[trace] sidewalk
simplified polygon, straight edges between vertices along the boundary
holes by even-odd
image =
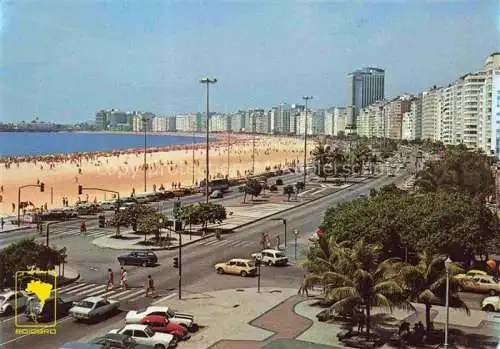
[[[0,227],[0,234],[3,233],[7,233],[17,231],[28,230],[26,229],[36,228],[36,224],[26,223],[24,223],[20,226],[17,225],[12,223],[12,220],[17,220],[17,217],[4,217],[4,226],[2,230]]]

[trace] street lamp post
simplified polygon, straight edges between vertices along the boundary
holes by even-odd
[[[192,143],[192,185],[194,189],[195,183],[195,137],[196,127],[195,123],[193,123],[192,128],[193,128]]]
[[[256,175],[255,174],[255,143],[256,129],[255,124],[256,126],[255,119],[255,115],[253,116],[252,125],[252,131],[253,135],[252,140],[252,176]]]
[[[294,256],[295,262],[297,259],[297,240],[299,232],[296,228],[293,232],[295,240]]]
[[[49,247],[49,233],[50,229],[49,227],[54,224],[58,223],[60,222],[49,222],[46,226],[46,246]]]
[[[304,133],[304,166],[303,164],[304,170],[303,178],[304,185],[306,184],[306,180],[307,172],[306,174],[307,158],[307,121],[308,105],[308,101],[312,99],[314,97],[310,96],[303,96],[305,97],[301,97],[305,100],[305,114]]]
[[[147,120],[148,120],[146,116],[143,116],[142,119],[144,135],[144,192],[148,191],[147,190]]]
[[[445,333],[445,339],[444,348],[448,348],[448,337],[449,317],[449,287],[450,289],[449,280],[449,265],[450,265],[452,261],[449,257],[445,260],[446,278],[446,295],[445,302],[446,312]]]
[[[21,225],[20,216],[20,212],[21,194],[21,189],[29,187],[38,187],[40,188],[40,192],[44,192],[44,183],[39,183],[41,184],[25,185],[21,186],[18,188],[18,192],[17,211],[17,223],[19,227]]]
[[[231,146],[230,141],[230,132],[232,132],[228,130],[228,146],[227,150],[228,154],[227,161],[227,178],[229,181],[230,171],[230,152]]]
[[[206,201],[208,204],[209,200],[209,125],[210,127],[209,120],[209,86],[212,82],[214,85],[217,81],[217,79],[213,78],[214,79],[206,78],[202,78],[199,83],[206,84],[206,181],[205,185],[206,189]]]

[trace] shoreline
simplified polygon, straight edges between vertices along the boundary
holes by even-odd
[[[78,184],[86,187],[101,188],[118,191],[122,197],[129,196],[133,193],[151,192],[162,186],[167,190],[186,187],[198,186],[201,181],[205,179],[206,143],[198,143],[194,148],[191,144],[183,146],[172,146],[159,149],[149,149],[146,155],[147,167],[146,190],[144,190],[144,149],[101,152],[91,154],[69,154],[45,157],[33,156],[5,163],[0,166],[0,216],[10,216],[17,214],[17,193],[20,186],[44,183],[45,192],[40,192],[38,188],[26,188],[22,190],[20,201],[28,205],[27,212],[65,207],[62,203],[63,198],[71,205],[79,201],[102,201],[110,198],[110,194],[105,195],[101,192],[87,191],[79,197],[77,191]],[[270,170],[283,169],[301,164],[303,159],[303,140],[293,137],[261,136],[255,139],[255,158],[253,154],[253,135],[230,135],[229,147],[226,139],[219,137],[217,141],[210,144],[209,154],[210,158],[210,179],[231,178],[242,178],[248,176],[255,164],[255,173],[263,173]],[[314,140],[310,140],[312,149]]]

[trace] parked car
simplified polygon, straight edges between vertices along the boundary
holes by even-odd
[[[8,291],[0,294],[0,314],[5,315],[10,315],[14,314],[16,310],[19,310],[25,307],[28,299],[28,295],[22,292]],[[17,302],[16,300],[17,297]]]
[[[119,256],[118,259],[120,265],[140,265],[145,267],[149,266],[153,266],[157,264],[158,259],[157,255],[151,251],[134,251],[127,254]]]
[[[172,322],[166,317],[158,315],[150,315],[143,318],[140,322],[140,324],[147,325],[155,331],[170,334],[174,336],[179,340],[186,340],[190,338],[190,334],[186,328],[176,323]]]
[[[108,300],[103,297],[97,296],[95,297],[89,297],[82,300],[74,304],[74,305],[69,311],[70,315],[76,320],[81,320],[90,321],[105,317],[111,313],[117,312],[121,303],[117,300]]]
[[[143,319],[147,316],[155,315],[162,316],[166,318],[171,322],[182,326],[189,330],[189,331],[194,332],[197,330],[197,326],[194,322],[194,317],[188,314],[180,313],[174,311],[168,307],[162,306],[149,306],[149,307],[135,311],[129,311],[125,318],[126,323],[131,324],[138,324]]]
[[[287,265],[288,263],[288,259],[286,255],[281,251],[272,249],[265,249],[260,252],[251,254],[252,258],[261,260],[262,263],[266,265],[278,266],[283,265]]]
[[[25,310],[25,317],[33,321],[44,322],[49,321],[53,321],[65,316],[69,314],[69,310],[73,305],[73,301],[69,300],[65,300],[60,297],[55,297],[52,294],[44,303],[43,307],[41,307],[38,301],[38,298],[34,296],[28,298],[27,304]]]
[[[210,195],[209,198],[214,199],[223,198],[223,195],[221,191],[217,190],[213,191]]]
[[[484,271],[475,269],[471,269],[465,273],[455,275],[454,278],[457,280],[466,279],[470,279],[476,276],[488,276],[488,273]]]
[[[138,344],[136,340],[130,336],[122,334],[113,333],[109,333],[102,337],[97,337],[89,342],[96,345],[100,345],[100,349],[102,348],[111,349],[150,349],[154,348],[148,345],[144,345]]]
[[[500,292],[500,284],[494,280],[492,276],[479,275],[474,277],[470,279],[460,279],[457,289],[460,292],[466,291],[478,293],[487,293],[491,296],[493,296]]]
[[[257,269],[255,265],[254,261],[246,259],[232,259],[226,262],[215,264],[215,268],[218,274],[232,274],[241,275],[242,277],[251,276],[255,276],[257,272]]]
[[[484,298],[481,302],[481,309],[488,312],[499,311],[500,311],[500,296],[491,296]]]
[[[117,205],[117,204],[116,200],[108,200],[110,201],[106,201],[102,202],[100,207],[104,210],[107,211],[111,211],[116,209]]]
[[[161,349],[174,348],[177,344],[177,339],[172,335],[164,333],[157,332],[153,330],[148,326],[139,324],[128,324],[123,327],[119,329],[114,329],[109,332],[110,333],[120,334],[127,335],[133,338],[137,343],[154,347],[156,349]]]

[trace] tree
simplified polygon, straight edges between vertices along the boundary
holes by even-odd
[[[330,146],[323,143],[318,143],[315,148],[312,152],[312,156],[315,163],[316,163],[315,170],[316,175],[322,177],[326,180],[329,171],[325,171],[327,165],[330,165],[332,162],[332,153],[330,149]]]
[[[298,195],[299,192],[305,189],[305,183],[301,181],[295,184],[295,187],[297,195]]]
[[[243,202],[245,203],[247,194],[252,196],[252,201],[254,196],[259,196],[262,190],[262,186],[260,182],[258,180],[254,179],[249,179],[245,184],[244,186],[240,187],[240,191],[244,193],[244,198]]]
[[[198,205],[194,205],[191,214],[191,220],[192,224],[197,224],[202,225],[202,229],[206,232],[209,223],[213,224],[220,223],[227,218],[227,213],[225,207],[219,204],[210,203],[198,203]]]
[[[118,213],[113,217],[112,222],[113,225],[120,224],[118,225],[132,226],[133,230],[136,231],[139,218],[142,216],[154,213],[156,213],[155,209],[149,206],[141,204],[137,204],[127,208],[123,210],[118,211]]]
[[[356,200],[329,208],[326,212],[321,227],[327,236],[333,236],[338,241],[356,241],[363,237],[368,243],[382,243],[384,257],[404,257],[404,246],[407,246],[410,252],[415,253],[425,250],[432,254],[449,254],[452,260],[470,263],[476,255],[484,255],[489,250],[495,251],[500,244],[497,232],[498,219],[480,200],[471,198],[465,194],[457,193],[438,192],[412,195],[408,194],[403,195],[387,194],[378,195],[368,200]]]
[[[432,330],[432,324],[430,315],[432,304],[444,299],[446,295],[446,277],[445,262],[446,256],[431,255],[424,251],[419,255],[420,259],[418,265],[413,265],[405,264],[401,270],[400,277],[406,291],[412,300],[425,304],[425,318],[427,331]],[[453,276],[461,272],[461,268],[454,264],[450,264],[449,268],[450,288],[450,306],[463,308],[469,316],[469,310],[467,306],[456,293],[457,285],[457,281]]]
[[[433,162],[424,170],[419,172],[416,179],[415,184],[421,192],[432,192],[440,190],[451,191],[458,191],[483,200],[489,195],[493,195],[495,190],[495,179],[491,170],[492,160],[484,154],[468,151],[462,147],[455,147],[449,146],[443,158],[439,161]]]
[[[291,196],[294,192],[294,189],[292,185],[286,185],[283,189],[283,193],[288,196],[288,199],[286,200],[290,201]]]
[[[150,212],[140,216],[137,221],[137,226],[138,230],[144,234],[144,242],[148,241],[147,240],[147,235],[154,234],[157,245],[160,243],[160,229],[165,225],[162,223],[166,222],[166,218],[163,214],[155,212]]]
[[[322,286],[324,295],[332,311],[337,313],[354,315],[353,310],[365,308],[367,335],[369,339],[370,329],[371,307],[376,306],[384,307],[391,312],[394,306],[411,307],[404,299],[404,291],[395,278],[398,272],[398,262],[391,259],[381,260],[381,247],[376,244],[366,244],[362,239],[350,246],[347,242],[337,244],[333,238],[327,239],[323,237],[309,250],[307,262],[303,265],[312,273],[306,277],[305,284],[311,285],[319,282]]]

